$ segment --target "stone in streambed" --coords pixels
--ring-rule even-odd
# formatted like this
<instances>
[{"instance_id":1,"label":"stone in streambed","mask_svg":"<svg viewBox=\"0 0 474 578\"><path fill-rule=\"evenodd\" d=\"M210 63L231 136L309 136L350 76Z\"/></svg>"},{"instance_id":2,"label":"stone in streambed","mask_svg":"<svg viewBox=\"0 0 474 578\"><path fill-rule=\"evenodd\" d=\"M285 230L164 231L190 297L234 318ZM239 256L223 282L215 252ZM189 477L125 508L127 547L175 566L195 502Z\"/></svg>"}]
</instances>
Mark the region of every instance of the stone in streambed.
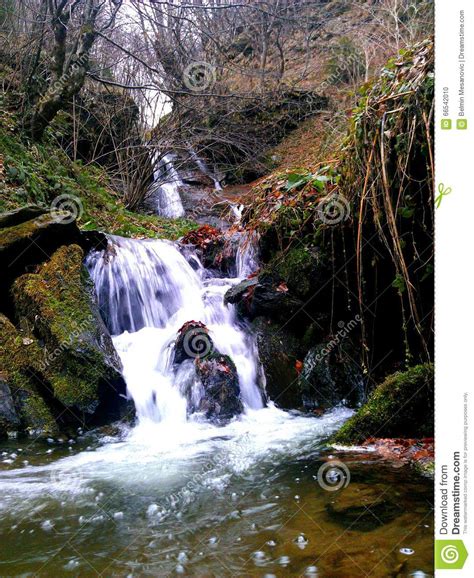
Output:
<instances>
[{"instance_id":1,"label":"stone in streambed","mask_svg":"<svg viewBox=\"0 0 474 578\"><path fill-rule=\"evenodd\" d=\"M292 295L287 286L284 282L270 275L262 274L257 277L245 280L228 290L225 296L225 303L235 304L240 315L247 318L252 319L259 316L266 316L274 320L286 323L291 320L295 320L303 305L303 301Z\"/></svg>"},{"instance_id":2,"label":"stone in streambed","mask_svg":"<svg viewBox=\"0 0 474 578\"><path fill-rule=\"evenodd\" d=\"M329 409L341 403L351 406L355 406L364 400L364 380L359 367L354 361L355 353L353 353L349 343L339 340L327 338L326 340L311 348L304 358L302 370L298 380L298 388L307 409Z\"/></svg>"},{"instance_id":3,"label":"stone in streambed","mask_svg":"<svg viewBox=\"0 0 474 578\"><path fill-rule=\"evenodd\" d=\"M187 359L204 358L214 350L214 345L207 328L202 322L196 321L188 321L179 329L174 349L174 354L173 363L180 364Z\"/></svg>"},{"instance_id":4,"label":"stone in streambed","mask_svg":"<svg viewBox=\"0 0 474 578\"><path fill-rule=\"evenodd\" d=\"M343 444L357 444L363 442L369 438L433 438L434 410L434 372L432 364L427 363L415 366L404 372L397 372L389 376L379 385L372 392L368 400L353 417L351 417L331 439L332 443Z\"/></svg>"},{"instance_id":5,"label":"stone in streambed","mask_svg":"<svg viewBox=\"0 0 474 578\"><path fill-rule=\"evenodd\" d=\"M196 374L203 387L204 394L200 402L199 410L205 412L208 419L227 420L243 412L243 407L240 398L240 389L238 375L235 365L229 356L214 352L203 359L196 359L195 363L196 367Z\"/></svg>"}]
</instances>

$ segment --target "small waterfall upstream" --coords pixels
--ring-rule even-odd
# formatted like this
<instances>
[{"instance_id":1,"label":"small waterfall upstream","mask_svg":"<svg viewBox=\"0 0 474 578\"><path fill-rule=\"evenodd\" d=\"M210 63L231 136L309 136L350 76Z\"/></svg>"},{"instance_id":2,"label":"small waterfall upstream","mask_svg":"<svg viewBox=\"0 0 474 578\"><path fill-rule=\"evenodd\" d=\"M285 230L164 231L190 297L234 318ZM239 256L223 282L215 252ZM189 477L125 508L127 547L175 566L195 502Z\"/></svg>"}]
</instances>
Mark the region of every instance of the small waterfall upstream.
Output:
<instances>
[{"instance_id":1,"label":"small waterfall upstream","mask_svg":"<svg viewBox=\"0 0 474 578\"><path fill-rule=\"evenodd\" d=\"M174 165L174 158L172 154L167 154L160 159L156 164L153 177L153 182L150 188L149 195L155 197L157 202L156 211L159 215L169 218L178 218L184 216L185 213L179 190L183 183Z\"/></svg>"},{"instance_id":2,"label":"small waterfall upstream","mask_svg":"<svg viewBox=\"0 0 474 578\"><path fill-rule=\"evenodd\" d=\"M213 341L221 353L229 355L237 367L242 401L247 409L263 408L262 396L259 386L259 368L255 341L238 322L233 306L224 304L224 293L243 276L248 275L256 265L255 250L250 242L238 250L237 265L238 279L217 278L204 268L191 248L184 248L184 256L172 242L160 240L130 240L118 237L110 237L108 250L92 253L85 261L95 284L99 305L123 364L128 390L134 401L139 418L160 422L164 421L183 422L187 420L187 403L184 393L193 378L193 364L188 362L176 368L173 362L173 347L179 330L188 321L198 321L205 324Z\"/></svg>"}]
</instances>

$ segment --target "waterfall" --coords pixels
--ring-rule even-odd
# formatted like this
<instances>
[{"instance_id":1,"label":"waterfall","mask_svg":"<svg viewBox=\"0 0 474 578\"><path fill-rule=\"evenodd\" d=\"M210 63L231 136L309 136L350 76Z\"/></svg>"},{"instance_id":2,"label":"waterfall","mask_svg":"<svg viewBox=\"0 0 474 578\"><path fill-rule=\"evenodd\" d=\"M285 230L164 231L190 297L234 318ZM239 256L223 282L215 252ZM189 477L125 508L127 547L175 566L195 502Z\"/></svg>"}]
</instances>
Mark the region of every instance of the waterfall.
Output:
<instances>
[{"instance_id":1,"label":"waterfall","mask_svg":"<svg viewBox=\"0 0 474 578\"><path fill-rule=\"evenodd\" d=\"M259 267L258 252L258 238L256 234L242 234L239 240L236 255L236 271L238 279L243 279L248 277L252 274L256 272Z\"/></svg>"},{"instance_id":2,"label":"waterfall","mask_svg":"<svg viewBox=\"0 0 474 578\"><path fill-rule=\"evenodd\" d=\"M86 258L86 265L94 282L101 312L113 337L114 344L121 358L128 390L134 401L139 418L155 421L187 421L187 403L183 390L192 378L193 364L185 362L176 369L172 359L173 346L179 329L188 321L199 321L205 324L214 343L220 352L231 357L237 368L242 401L246 409L258 409L263 406L261 393L257 384L259 371L255 341L238 322L233 306L224 305L224 293L240 279L225 279L213 277L202 265L192 249L186 247L184 256L172 242L161 240L132 240L110 236L107 250L93 252Z\"/></svg>"},{"instance_id":3,"label":"waterfall","mask_svg":"<svg viewBox=\"0 0 474 578\"><path fill-rule=\"evenodd\" d=\"M167 154L157 163L154 172L154 181L150 187L149 196L156 196L156 210L159 215L170 218L176 218L184 216L185 212L181 199L179 189L183 183L174 165L174 156L171 154Z\"/></svg>"},{"instance_id":4,"label":"waterfall","mask_svg":"<svg viewBox=\"0 0 474 578\"><path fill-rule=\"evenodd\" d=\"M189 150L191 158L192 158L202 173L210 178L214 183L214 189L217 191L222 191L222 187L219 180L216 177L209 169L207 165L202 158L200 158L193 148L189 145Z\"/></svg>"}]
</instances>

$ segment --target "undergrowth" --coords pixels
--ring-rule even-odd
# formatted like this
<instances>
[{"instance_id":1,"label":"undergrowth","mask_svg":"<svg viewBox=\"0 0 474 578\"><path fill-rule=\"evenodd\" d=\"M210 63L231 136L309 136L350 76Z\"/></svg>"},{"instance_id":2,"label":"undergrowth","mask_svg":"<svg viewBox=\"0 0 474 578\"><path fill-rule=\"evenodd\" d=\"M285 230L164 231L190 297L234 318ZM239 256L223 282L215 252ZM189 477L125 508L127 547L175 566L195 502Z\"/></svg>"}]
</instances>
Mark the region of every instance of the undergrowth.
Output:
<instances>
[{"instance_id":1,"label":"undergrowth","mask_svg":"<svg viewBox=\"0 0 474 578\"><path fill-rule=\"evenodd\" d=\"M85 166L79 161L74 162L57 146L48 137L43 144L31 144L18 133L14 114L4 111L0 115L0 212L11 210L30 204L49 206L58 196L67 195L79 199L81 209L78 224L81 229L86 230L96 229L109 233L129 237L156 237L176 239L197 227L192 221L185 219L169 219L135 213L127 210L121 200L112 188L106 171L101 167L90 165Z\"/></svg>"}]
</instances>

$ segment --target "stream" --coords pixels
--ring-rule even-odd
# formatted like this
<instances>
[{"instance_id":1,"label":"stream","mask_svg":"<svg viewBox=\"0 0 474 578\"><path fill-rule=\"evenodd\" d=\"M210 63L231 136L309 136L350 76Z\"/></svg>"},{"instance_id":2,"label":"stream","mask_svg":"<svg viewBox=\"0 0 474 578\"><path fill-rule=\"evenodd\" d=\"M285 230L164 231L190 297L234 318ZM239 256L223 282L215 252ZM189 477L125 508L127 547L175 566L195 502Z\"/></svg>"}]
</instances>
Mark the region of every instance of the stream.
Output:
<instances>
[{"instance_id":1,"label":"stream","mask_svg":"<svg viewBox=\"0 0 474 578\"><path fill-rule=\"evenodd\" d=\"M0 576L267 576L432 576L433 558L432 484L405 467L398 468L359 448L333 450L324 442L353 412L340 406L321 416L282 411L266 400L254 337L223 300L226 290L256 269L256 254L251 245L242 243L237 254L234 278L220 278L203 268L194 250L161 240L133 241L111 236L109 250L90 254L85 262L96 288L100 308L122 362L128 391L136 407L137 421L134 425L112 426L88 433L78 432L77 439L19 440L0 441L0 484L3 490L0 502ZM220 352L229 355L236 364L244 412L224 425L213 423L198 411L190 411L189 398L197 403L203 394L194 381L192 361L173 364L173 348L178 330L190 319L204 323ZM321 467L327 476L321 482Z\"/></svg>"}]
</instances>

